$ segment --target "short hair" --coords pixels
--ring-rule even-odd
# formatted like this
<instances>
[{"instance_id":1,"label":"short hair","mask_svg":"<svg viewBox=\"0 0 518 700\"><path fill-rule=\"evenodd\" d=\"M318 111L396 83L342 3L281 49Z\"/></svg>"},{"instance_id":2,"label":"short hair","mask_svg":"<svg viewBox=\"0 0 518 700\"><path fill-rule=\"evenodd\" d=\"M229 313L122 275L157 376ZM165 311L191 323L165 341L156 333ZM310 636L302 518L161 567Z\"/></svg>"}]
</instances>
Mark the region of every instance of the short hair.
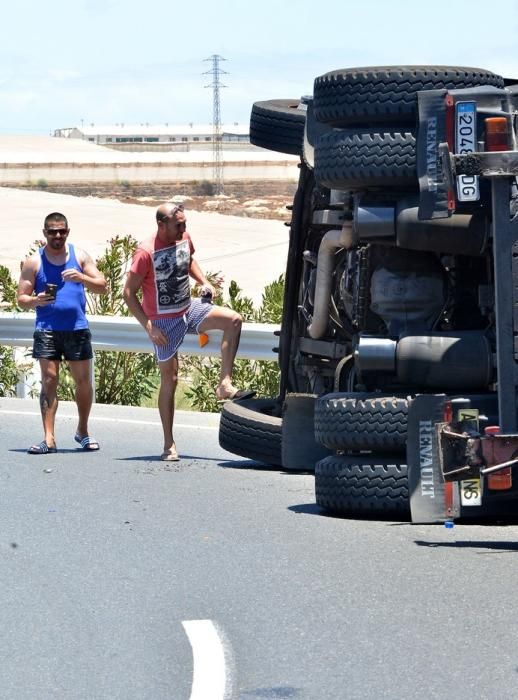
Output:
<instances>
[{"instance_id":1,"label":"short hair","mask_svg":"<svg viewBox=\"0 0 518 700\"><path fill-rule=\"evenodd\" d=\"M161 208L157 209L156 213L156 217L157 223L163 222L167 220L179 211L184 212L184 204L174 204L170 213L165 213Z\"/></svg>"},{"instance_id":2,"label":"short hair","mask_svg":"<svg viewBox=\"0 0 518 700\"><path fill-rule=\"evenodd\" d=\"M164 220L168 218L168 215L164 213L159 210L157 210L156 213L156 219L157 223L163 222Z\"/></svg>"},{"instance_id":3,"label":"short hair","mask_svg":"<svg viewBox=\"0 0 518 700\"><path fill-rule=\"evenodd\" d=\"M62 213L58 212L52 212L45 217L44 224L44 229L47 229L50 222L63 222L68 230L68 222L66 217Z\"/></svg>"}]
</instances>

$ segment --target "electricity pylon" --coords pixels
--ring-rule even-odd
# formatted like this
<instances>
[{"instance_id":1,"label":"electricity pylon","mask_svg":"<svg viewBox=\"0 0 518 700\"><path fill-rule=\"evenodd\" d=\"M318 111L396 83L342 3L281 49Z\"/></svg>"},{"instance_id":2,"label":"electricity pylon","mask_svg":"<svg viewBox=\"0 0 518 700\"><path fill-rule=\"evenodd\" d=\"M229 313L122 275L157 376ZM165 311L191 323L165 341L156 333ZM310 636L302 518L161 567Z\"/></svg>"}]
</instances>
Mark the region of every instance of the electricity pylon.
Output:
<instances>
[{"instance_id":1,"label":"electricity pylon","mask_svg":"<svg viewBox=\"0 0 518 700\"><path fill-rule=\"evenodd\" d=\"M220 88L227 87L220 82L220 75L228 73L220 68L219 62L227 59L215 54L204 61L212 61L212 69L204 73L211 75L213 79L211 84L204 86L213 89L213 179L215 194L223 194L223 189L222 137L221 130L220 101Z\"/></svg>"}]
</instances>

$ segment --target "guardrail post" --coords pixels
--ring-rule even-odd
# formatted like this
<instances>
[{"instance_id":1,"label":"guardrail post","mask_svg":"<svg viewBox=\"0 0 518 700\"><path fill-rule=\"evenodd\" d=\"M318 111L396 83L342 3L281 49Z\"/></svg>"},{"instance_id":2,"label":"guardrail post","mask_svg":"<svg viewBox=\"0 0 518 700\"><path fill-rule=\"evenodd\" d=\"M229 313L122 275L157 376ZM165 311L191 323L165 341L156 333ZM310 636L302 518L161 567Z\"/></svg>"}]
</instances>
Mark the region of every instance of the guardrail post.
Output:
<instances>
[{"instance_id":1,"label":"guardrail post","mask_svg":"<svg viewBox=\"0 0 518 700\"><path fill-rule=\"evenodd\" d=\"M20 372L18 381L16 387L16 397L23 399L27 398L27 375L25 371ZM21 364L21 356L24 355L24 348L20 348L16 347L13 354L15 363L17 367Z\"/></svg>"},{"instance_id":2,"label":"guardrail post","mask_svg":"<svg viewBox=\"0 0 518 700\"><path fill-rule=\"evenodd\" d=\"M14 347L14 359L17 367L24 366L27 368L19 375L19 380L16 386L16 394L17 398L30 398L30 393L36 384L41 380L39 368L39 364L34 361L32 357L27 357L27 352L28 348L22 347Z\"/></svg>"}]
</instances>

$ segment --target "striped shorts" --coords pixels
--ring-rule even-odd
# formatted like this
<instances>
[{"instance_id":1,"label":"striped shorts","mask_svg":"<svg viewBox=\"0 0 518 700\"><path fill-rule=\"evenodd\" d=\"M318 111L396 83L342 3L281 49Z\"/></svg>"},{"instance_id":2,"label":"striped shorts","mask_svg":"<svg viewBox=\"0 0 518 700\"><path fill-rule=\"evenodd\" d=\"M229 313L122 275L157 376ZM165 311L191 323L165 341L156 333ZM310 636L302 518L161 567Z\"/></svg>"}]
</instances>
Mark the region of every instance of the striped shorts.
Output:
<instances>
[{"instance_id":1,"label":"striped shorts","mask_svg":"<svg viewBox=\"0 0 518 700\"><path fill-rule=\"evenodd\" d=\"M158 345L154 344L155 354L158 362L163 362L168 360L176 354L187 333L197 333L200 325L214 306L210 303L202 302L197 298L193 298L189 308L184 315L174 318L156 319L152 321L153 325L158 328L165 334L169 342L165 345Z\"/></svg>"}]
</instances>

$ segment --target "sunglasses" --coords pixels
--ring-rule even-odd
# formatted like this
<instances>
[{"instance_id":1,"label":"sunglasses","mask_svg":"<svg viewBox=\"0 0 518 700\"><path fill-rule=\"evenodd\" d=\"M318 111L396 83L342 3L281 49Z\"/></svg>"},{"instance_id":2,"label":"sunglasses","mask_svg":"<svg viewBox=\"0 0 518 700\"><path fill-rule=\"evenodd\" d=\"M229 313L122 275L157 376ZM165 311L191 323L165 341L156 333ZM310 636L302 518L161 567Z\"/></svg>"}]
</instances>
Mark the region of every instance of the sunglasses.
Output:
<instances>
[{"instance_id":1,"label":"sunglasses","mask_svg":"<svg viewBox=\"0 0 518 700\"><path fill-rule=\"evenodd\" d=\"M69 229L56 229L46 228L45 231L47 235L54 236L60 234L64 236L68 235L69 231Z\"/></svg>"}]
</instances>

